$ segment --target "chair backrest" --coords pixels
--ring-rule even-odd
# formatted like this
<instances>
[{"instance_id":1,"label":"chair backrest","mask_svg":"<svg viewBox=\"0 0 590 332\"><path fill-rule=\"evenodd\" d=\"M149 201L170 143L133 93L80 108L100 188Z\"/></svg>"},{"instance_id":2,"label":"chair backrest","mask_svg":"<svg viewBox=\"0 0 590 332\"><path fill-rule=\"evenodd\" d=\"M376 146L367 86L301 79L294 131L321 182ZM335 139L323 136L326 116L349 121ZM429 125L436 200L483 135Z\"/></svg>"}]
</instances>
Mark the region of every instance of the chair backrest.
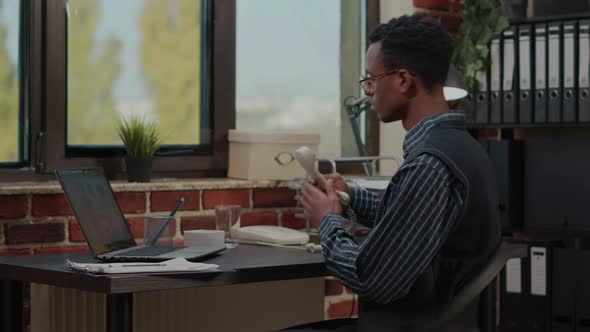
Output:
<instances>
[{"instance_id":1,"label":"chair backrest","mask_svg":"<svg viewBox=\"0 0 590 332\"><path fill-rule=\"evenodd\" d=\"M499 247L491 258L489 262L475 278L462 289L458 293L450 303L440 310L437 318L438 324L443 324L459 313L481 293L494 279L498 275L509 259L528 257L528 247L523 244L512 243L506 242L502 242Z\"/></svg>"},{"instance_id":2,"label":"chair backrest","mask_svg":"<svg viewBox=\"0 0 590 332\"><path fill-rule=\"evenodd\" d=\"M503 241L490 259L489 263L477 274L475 278L460 290L450 303L443 306L431 308L430 310L409 315L404 315L403 320L408 321L420 322L421 327L427 330L439 331L443 329L447 323L463 312L468 306L476 301L483 290L489 285L502 269L509 259L527 257L528 253L528 247L523 244L512 243Z\"/></svg>"}]
</instances>

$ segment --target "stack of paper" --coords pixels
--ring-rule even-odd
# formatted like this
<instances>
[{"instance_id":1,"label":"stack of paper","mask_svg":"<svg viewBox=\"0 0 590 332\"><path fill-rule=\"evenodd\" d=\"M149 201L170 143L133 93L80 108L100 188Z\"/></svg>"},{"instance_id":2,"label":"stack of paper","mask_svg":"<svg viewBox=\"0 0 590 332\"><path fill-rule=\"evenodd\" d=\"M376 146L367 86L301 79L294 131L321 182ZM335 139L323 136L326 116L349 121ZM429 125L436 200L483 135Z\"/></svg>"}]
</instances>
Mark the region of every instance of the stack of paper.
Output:
<instances>
[{"instance_id":1,"label":"stack of paper","mask_svg":"<svg viewBox=\"0 0 590 332\"><path fill-rule=\"evenodd\" d=\"M162 272L200 272L213 271L217 270L218 265L214 264L197 263L189 262L184 258L180 257L175 259L159 262L142 262L108 263L77 263L67 260L67 264L74 270L93 273L109 274L126 273L139 273Z\"/></svg>"}]
</instances>

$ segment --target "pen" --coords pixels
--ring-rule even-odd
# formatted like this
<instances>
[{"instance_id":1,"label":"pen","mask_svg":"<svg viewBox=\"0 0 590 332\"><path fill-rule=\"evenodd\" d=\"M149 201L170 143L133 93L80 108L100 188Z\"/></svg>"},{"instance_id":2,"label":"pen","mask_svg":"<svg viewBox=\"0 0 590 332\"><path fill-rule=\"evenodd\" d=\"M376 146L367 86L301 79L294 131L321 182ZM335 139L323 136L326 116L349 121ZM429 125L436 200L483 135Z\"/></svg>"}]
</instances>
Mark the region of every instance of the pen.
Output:
<instances>
[{"instance_id":1,"label":"pen","mask_svg":"<svg viewBox=\"0 0 590 332\"><path fill-rule=\"evenodd\" d=\"M172 211L168 217L158 228L150 238L146 240L145 245L148 246L154 245L161 234L162 232L168 224L170 220L174 215L180 208L184 204L185 200L183 196L179 201L175 208Z\"/></svg>"}]
</instances>

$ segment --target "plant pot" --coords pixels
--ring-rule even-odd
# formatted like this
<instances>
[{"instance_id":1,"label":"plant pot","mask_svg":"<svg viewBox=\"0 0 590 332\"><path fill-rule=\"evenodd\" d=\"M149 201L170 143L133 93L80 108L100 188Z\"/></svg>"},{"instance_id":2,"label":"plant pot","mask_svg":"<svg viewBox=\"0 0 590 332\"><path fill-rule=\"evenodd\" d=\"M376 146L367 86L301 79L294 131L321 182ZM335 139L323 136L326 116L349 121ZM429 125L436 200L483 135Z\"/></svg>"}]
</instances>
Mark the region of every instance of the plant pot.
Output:
<instances>
[{"instance_id":1,"label":"plant pot","mask_svg":"<svg viewBox=\"0 0 590 332\"><path fill-rule=\"evenodd\" d=\"M125 156L125 160L128 180L128 182L150 182L151 179L152 165L153 158Z\"/></svg>"}]
</instances>

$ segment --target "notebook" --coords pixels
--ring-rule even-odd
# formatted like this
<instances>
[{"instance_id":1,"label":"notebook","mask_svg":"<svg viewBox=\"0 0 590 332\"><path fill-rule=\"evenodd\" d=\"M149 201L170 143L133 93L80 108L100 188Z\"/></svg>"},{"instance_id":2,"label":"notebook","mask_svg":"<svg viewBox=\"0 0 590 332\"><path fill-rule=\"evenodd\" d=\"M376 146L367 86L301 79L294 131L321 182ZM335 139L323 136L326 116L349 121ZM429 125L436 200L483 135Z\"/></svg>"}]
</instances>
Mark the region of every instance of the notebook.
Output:
<instances>
[{"instance_id":1,"label":"notebook","mask_svg":"<svg viewBox=\"0 0 590 332\"><path fill-rule=\"evenodd\" d=\"M101 168L85 168L81 169L56 169L56 175L84 235L92 253L98 259L108 261L161 261L181 257L188 259L198 259L225 250L225 245L214 246L210 245L199 245L188 247L151 246L137 245L128 225L115 198L111 187Z\"/></svg>"}]
</instances>

